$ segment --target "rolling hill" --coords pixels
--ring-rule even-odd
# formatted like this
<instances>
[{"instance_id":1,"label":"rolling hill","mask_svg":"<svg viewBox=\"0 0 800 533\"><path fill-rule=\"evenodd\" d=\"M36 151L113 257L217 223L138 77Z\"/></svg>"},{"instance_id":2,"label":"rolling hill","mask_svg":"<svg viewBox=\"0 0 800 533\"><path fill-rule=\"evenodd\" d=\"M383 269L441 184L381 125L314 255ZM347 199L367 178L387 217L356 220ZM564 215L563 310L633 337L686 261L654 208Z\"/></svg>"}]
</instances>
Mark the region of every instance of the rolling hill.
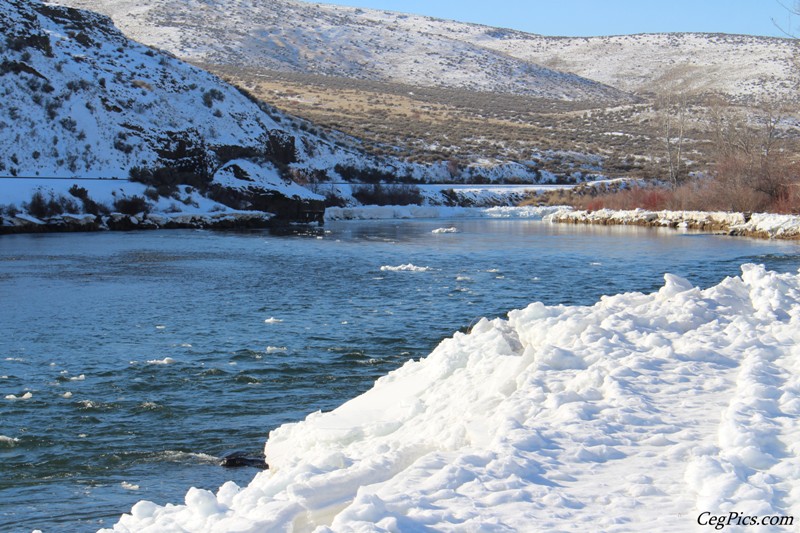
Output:
<instances>
[{"instance_id":1,"label":"rolling hill","mask_svg":"<svg viewBox=\"0 0 800 533\"><path fill-rule=\"evenodd\" d=\"M186 60L213 65L256 65L272 70L418 85L520 94L566 100L627 101L630 93L648 93L666 78L684 77L690 89L744 99L769 97L780 98L791 95L799 80L793 59L799 48L792 39L712 34L672 34L574 38L540 36L517 31L398 13L287 0L264 2L168 0L58 0L62 4L93 9L111 16L122 30L139 41L169 51Z\"/></svg>"}]
</instances>

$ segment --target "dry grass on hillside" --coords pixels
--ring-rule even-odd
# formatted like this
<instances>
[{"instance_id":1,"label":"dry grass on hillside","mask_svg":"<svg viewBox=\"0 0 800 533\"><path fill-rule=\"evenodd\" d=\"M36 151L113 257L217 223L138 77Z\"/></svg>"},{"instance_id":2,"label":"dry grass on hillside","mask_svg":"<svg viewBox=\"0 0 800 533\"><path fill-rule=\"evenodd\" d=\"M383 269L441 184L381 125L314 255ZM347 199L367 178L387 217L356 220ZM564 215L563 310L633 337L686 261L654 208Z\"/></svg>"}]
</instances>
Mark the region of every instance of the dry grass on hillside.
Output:
<instances>
[{"instance_id":1,"label":"dry grass on hillside","mask_svg":"<svg viewBox=\"0 0 800 533\"><path fill-rule=\"evenodd\" d=\"M363 140L363 147L375 155L395 155L419 162L450 161L461 164L481 159L513 161L536 161L541 169L565 176L577 170L587 173L599 172L608 177L669 178L664 124L668 117L674 124L679 110L659 105L654 97L644 97L640 103L607 108L591 104L537 99L532 97L444 88L414 87L400 84L270 71L262 69L212 65L200 65L262 100L290 114L307 120L326 130L339 131ZM722 106L741 115L741 109L700 98L683 101L682 172L711 172L718 157L719 131L715 131L714 121ZM789 128L779 134L784 150L798 152L798 133ZM595 168L596 160L586 159L585 154L602 158L602 168Z\"/></svg>"},{"instance_id":2,"label":"dry grass on hillside","mask_svg":"<svg viewBox=\"0 0 800 533\"><path fill-rule=\"evenodd\" d=\"M327 129L337 130L367 140L367 149L377 155L399 155L418 161L455 160L465 162L479 158L511 160L542 160L543 167L558 173L570 172L584 164L576 154L600 155L605 159L604 171L613 176L657 172L652 158L660 149L655 115L646 103L625 105L608 109L585 103L562 102L508 94L485 93L454 89L413 87L397 84L209 65L202 65L259 98L293 115L306 119ZM698 139L690 138L689 145L703 144L699 134ZM700 131L699 124L689 135Z\"/></svg>"}]
</instances>

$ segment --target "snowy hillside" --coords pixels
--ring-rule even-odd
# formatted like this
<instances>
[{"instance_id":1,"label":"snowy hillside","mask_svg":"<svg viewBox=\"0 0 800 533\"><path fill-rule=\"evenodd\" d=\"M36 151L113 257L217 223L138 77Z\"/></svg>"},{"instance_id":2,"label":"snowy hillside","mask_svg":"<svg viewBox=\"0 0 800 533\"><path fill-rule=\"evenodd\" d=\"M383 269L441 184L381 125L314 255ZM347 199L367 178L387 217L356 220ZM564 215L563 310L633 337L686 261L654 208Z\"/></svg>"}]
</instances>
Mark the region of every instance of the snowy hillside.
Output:
<instances>
[{"instance_id":1,"label":"snowy hillside","mask_svg":"<svg viewBox=\"0 0 800 533\"><path fill-rule=\"evenodd\" d=\"M795 60L800 48L795 40L790 39L718 34L659 34L580 38L556 38L510 32L500 39L493 35L473 33L468 41L523 59L535 62L601 82L625 91L637 93L656 92L666 83L678 86L687 91L702 93L719 93L746 100L753 97L794 98L800 78Z\"/></svg>"},{"instance_id":2,"label":"snowy hillside","mask_svg":"<svg viewBox=\"0 0 800 533\"><path fill-rule=\"evenodd\" d=\"M353 155L303 131L287 117L271 109L264 109L234 88L210 74L163 53L131 41L115 29L110 19L93 13L20 0L0 1L0 27L5 40L0 59L0 90L4 94L0 115L0 174L15 176L66 176L127 178L131 168L154 170L164 166L194 175L212 172L234 158L268 159L267 171L280 164L328 167Z\"/></svg>"},{"instance_id":3,"label":"snowy hillside","mask_svg":"<svg viewBox=\"0 0 800 533\"><path fill-rule=\"evenodd\" d=\"M206 72L125 38L103 15L35 2L4 0L0 4L0 26L4 38L0 58L0 90L4 96L0 112L0 213L3 230L43 224L41 219L64 214L108 214L113 210L133 213L167 209L173 212L243 209L267 210L292 219L297 203L319 202L323 199L289 180L292 175L354 159L353 155L298 129L286 116L262 108L239 91ZM21 209L37 219L15 218ZM114 184L85 178L111 178Z\"/></svg>"},{"instance_id":4,"label":"snowy hillside","mask_svg":"<svg viewBox=\"0 0 800 533\"><path fill-rule=\"evenodd\" d=\"M575 75L551 70L534 63L466 41L415 28L432 25L450 26L454 23L401 14L285 0L262 2L171 0L61 0L57 3L101 11L111 16L121 29L136 40L169 51L189 61L213 64L257 65L264 68L424 85L456 87L484 91L510 92L566 100L624 100L628 97L621 92Z\"/></svg>"},{"instance_id":5,"label":"snowy hillside","mask_svg":"<svg viewBox=\"0 0 800 533\"><path fill-rule=\"evenodd\" d=\"M265 68L407 83L411 85L436 85L486 91L500 91L567 99L625 99L622 92L608 90L608 85L627 92L649 92L667 77L684 78L694 90L719 92L737 97L788 96L799 80L792 60L798 49L795 40L711 34L678 34L583 38L544 37L521 32L405 14L285 0L258 2L179 0L58 0L58 3L97 10L109 14L124 31L140 41L167 50L191 61L213 64L259 65Z\"/></svg>"},{"instance_id":6,"label":"snowy hillside","mask_svg":"<svg viewBox=\"0 0 800 533\"><path fill-rule=\"evenodd\" d=\"M663 288L652 294L631 293L605 297L593 306L546 306L538 302L509 314L508 319L482 320L469 332L444 341L425 359L410 362L377 381L373 389L328 413L313 413L300 423L286 424L271 432L265 451L271 469L259 474L244 488L229 481L216 492L190 488L183 505L136 504L112 529L119 532L224 531L364 532L433 531L574 531L657 532L690 531L736 513L729 525L783 525L766 531L789 531L800 510L797 480L800 433L800 352L800 276L767 272L761 267L745 265L742 274L703 291L668 273Z\"/></svg>"}]
</instances>

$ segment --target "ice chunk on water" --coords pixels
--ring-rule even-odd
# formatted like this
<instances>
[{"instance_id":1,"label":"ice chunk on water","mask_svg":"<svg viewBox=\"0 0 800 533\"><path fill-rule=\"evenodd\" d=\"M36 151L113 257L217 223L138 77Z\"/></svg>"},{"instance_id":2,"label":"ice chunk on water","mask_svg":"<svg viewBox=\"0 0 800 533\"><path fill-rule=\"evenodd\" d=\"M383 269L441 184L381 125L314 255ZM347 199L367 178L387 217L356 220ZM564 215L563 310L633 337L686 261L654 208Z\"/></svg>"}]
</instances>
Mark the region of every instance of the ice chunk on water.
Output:
<instances>
[{"instance_id":1,"label":"ice chunk on water","mask_svg":"<svg viewBox=\"0 0 800 533\"><path fill-rule=\"evenodd\" d=\"M431 270L431 268L426 266L424 267L414 265L414 264L409 263L407 264L403 264L396 266L385 265L380 267L380 271L407 272L425 272Z\"/></svg>"}]
</instances>

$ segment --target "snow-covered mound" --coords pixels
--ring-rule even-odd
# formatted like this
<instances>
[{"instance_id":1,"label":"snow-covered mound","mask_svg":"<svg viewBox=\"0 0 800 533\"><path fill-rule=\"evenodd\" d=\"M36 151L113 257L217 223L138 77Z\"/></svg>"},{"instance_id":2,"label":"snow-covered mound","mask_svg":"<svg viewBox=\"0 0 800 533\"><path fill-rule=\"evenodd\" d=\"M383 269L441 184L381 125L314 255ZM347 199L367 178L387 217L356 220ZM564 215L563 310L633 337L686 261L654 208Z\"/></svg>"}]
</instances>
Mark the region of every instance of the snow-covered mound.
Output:
<instances>
[{"instance_id":1,"label":"snow-covered mound","mask_svg":"<svg viewBox=\"0 0 800 533\"><path fill-rule=\"evenodd\" d=\"M360 531L685 531L695 529L701 513L766 517L800 513L800 275L769 273L761 266L745 265L741 277L729 278L704 291L673 275L665 275L665 285L653 294L631 293L605 297L593 306L546 306L538 302L509 314L508 319L482 320L469 332L443 341L426 359L410 362L377 381L373 389L328 413L313 413L301 422L282 426L271 432L265 450L270 467L242 489L230 481L215 493L191 488L181 506L139 502L114 527L114 531L139 532L178 531Z\"/></svg>"},{"instance_id":2,"label":"snow-covered mound","mask_svg":"<svg viewBox=\"0 0 800 533\"><path fill-rule=\"evenodd\" d=\"M257 187L262 189L279 191L286 196L307 199L317 199L322 197L293 182L289 182L281 177L277 169L272 166L265 167L246 160L233 160L222 166L213 176L213 183L221 185L229 189L245 190L252 187Z\"/></svg>"}]
</instances>

